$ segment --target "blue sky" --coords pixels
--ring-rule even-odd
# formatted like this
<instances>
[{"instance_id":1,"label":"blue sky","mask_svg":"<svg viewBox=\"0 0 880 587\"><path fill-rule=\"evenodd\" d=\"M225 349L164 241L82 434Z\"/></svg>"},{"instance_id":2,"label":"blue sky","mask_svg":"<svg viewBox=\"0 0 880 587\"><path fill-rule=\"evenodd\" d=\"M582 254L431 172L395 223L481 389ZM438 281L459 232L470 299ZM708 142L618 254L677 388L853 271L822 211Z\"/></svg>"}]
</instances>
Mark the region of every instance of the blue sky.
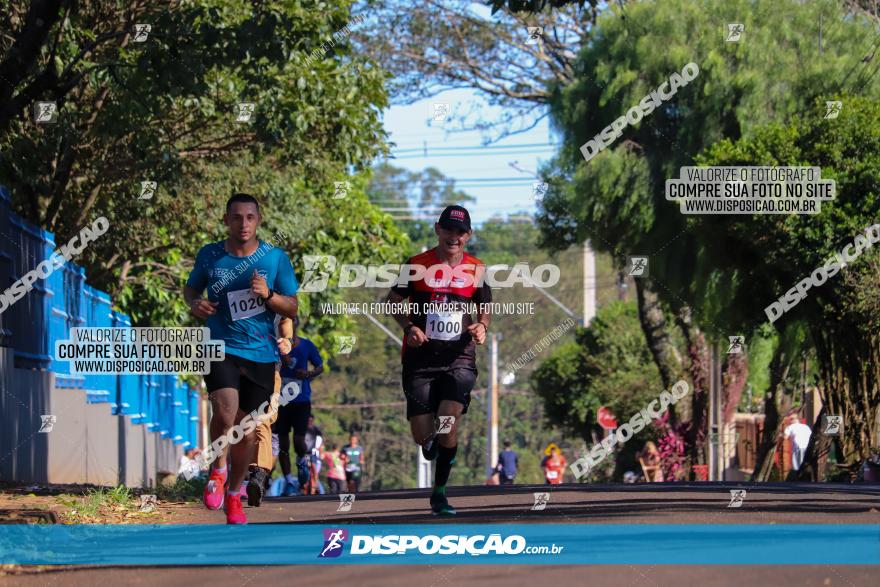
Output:
<instances>
[{"instance_id":1,"label":"blue sky","mask_svg":"<svg viewBox=\"0 0 880 587\"><path fill-rule=\"evenodd\" d=\"M445 175L457 180L456 186L477 199L469 208L473 221L479 223L495 215L506 216L514 212L535 213L532 183L537 180L529 174L520 172L510 166L510 162L517 162L519 168L535 173L542 162L550 159L554 151L548 145L552 140L546 119L530 130L493 143L488 150L479 149L484 137L477 131L457 132L455 120L438 123L431 120L434 102L450 103L450 119L469 111L480 98L477 93L469 90L450 90L432 98L408 105L394 105L385 113L384 124L394 145L393 152L399 157L389 162L393 165L415 171L434 166ZM483 121L492 121L498 116L499 108L483 106ZM524 145L530 144L543 146L498 151L497 146ZM426 142L428 153L426 158L422 153ZM506 181L493 181L501 177Z\"/></svg>"}]
</instances>

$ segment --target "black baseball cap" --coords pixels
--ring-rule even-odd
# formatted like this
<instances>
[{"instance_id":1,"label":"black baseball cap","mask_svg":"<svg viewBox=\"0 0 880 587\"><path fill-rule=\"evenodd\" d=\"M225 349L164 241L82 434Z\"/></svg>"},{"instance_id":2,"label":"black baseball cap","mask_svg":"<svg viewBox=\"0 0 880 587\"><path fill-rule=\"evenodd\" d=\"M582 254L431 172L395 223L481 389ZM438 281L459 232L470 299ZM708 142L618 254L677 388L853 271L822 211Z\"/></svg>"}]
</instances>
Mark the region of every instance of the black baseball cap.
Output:
<instances>
[{"instance_id":1,"label":"black baseball cap","mask_svg":"<svg viewBox=\"0 0 880 587\"><path fill-rule=\"evenodd\" d=\"M451 205L446 207L440 216L438 223L442 227L448 229L457 229L467 232L471 232L471 225L469 213L464 207L456 205Z\"/></svg>"}]
</instances>

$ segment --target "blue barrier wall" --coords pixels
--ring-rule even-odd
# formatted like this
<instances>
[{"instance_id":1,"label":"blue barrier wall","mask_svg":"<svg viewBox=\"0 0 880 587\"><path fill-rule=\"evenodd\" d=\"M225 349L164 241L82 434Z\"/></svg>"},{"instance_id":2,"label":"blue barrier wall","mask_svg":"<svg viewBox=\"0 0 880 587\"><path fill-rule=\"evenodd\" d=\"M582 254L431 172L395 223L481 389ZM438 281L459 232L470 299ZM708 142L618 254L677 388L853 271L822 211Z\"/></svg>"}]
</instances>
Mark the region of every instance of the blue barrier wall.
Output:
<instances>
[{"instance_id":1,"label":"blue barrier wall","mask_svg":"<svg viewBox=\"0 0 880 587\"><path fill-rule=\"evenodd\" d=\"M0 346L13 347L15 368L51 371L55 373L55 386L84 395L89 404L107 404L108 411L115 415L131 416L132 423L146 426L148 430L187 448L197 446L198 406L198 392L172 375L125 375L103 374L71 375L69 361L56 361L53 356L56 341L68 339L72 327L119 327L132 326L129 317L113 310L109 295L86 284L85 269L68 262L63 268L53 272L46 280L37 280L32 290L0 314ZM9 193L0 185L0 292L4 291L25 274L51 255L58 246L52 233L36 227L11 212Z\"/></svg>"}]
</instances>

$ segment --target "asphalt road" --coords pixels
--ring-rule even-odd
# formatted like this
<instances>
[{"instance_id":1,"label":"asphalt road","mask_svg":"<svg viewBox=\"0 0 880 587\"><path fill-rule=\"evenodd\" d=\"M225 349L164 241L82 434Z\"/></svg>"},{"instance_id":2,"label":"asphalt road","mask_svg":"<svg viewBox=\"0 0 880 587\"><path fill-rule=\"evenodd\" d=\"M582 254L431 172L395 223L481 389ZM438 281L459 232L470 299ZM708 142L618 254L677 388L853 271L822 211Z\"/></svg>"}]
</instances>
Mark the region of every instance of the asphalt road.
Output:
<instances>
[{"instance_id":1,"label":"asphalt road","mask_svg":"<svg viewBox=\"0 0 880 587\"><path fill-rule=\"evenodd\" d=\"M305 582L309 587L323 585L428 587L454 585L546 587L553 585L689 586L706 587L735 585L776 586L875 586L880 584L880 566L567 566L329 566L149 567L81 568L32 572L0 578L0 586L47 586L137 585L239 587L254 585L285 585ZM768 485L703 483L588 486L568 485L554 487L545 511L532 511L534 491L548 491L546 486L482 487L450 488L448 496L459 512L455 523L704 524L880 524L880 486L786 484ZM401 490L359 494L350 513L337 513L338 496L323 496L267 499L261 508L246 508L250 523L345 524L438 523L427 510L427 490ZM191 523L224 523L223 513L207 511L195 504L176 505L170 520ZM730 489L746 489L742 507L729 509ZM809 562L809 553L804 553L805 564Z\"/></svg>"}]
</instances>

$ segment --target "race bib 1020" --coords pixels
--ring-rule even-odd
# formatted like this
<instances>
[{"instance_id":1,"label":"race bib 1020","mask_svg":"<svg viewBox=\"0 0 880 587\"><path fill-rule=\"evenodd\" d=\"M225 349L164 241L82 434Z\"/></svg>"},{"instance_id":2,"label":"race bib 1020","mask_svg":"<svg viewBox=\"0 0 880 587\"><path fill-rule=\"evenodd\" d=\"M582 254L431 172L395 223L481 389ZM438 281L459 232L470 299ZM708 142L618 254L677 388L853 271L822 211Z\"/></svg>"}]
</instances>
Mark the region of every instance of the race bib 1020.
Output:
<instances>
[{"instance_id":1,"label":"race bib 1020","mask_svg":"<svg viewBox=\"0 0 880 587\"><path fill-rule=\"evenodd\" d=\"M227 297L232 320L236 321L248 318L262 313L266 311L265 302L262 298L255 296L250 289L244 289L228 292Z\"/></svg>"}]
</instances>

